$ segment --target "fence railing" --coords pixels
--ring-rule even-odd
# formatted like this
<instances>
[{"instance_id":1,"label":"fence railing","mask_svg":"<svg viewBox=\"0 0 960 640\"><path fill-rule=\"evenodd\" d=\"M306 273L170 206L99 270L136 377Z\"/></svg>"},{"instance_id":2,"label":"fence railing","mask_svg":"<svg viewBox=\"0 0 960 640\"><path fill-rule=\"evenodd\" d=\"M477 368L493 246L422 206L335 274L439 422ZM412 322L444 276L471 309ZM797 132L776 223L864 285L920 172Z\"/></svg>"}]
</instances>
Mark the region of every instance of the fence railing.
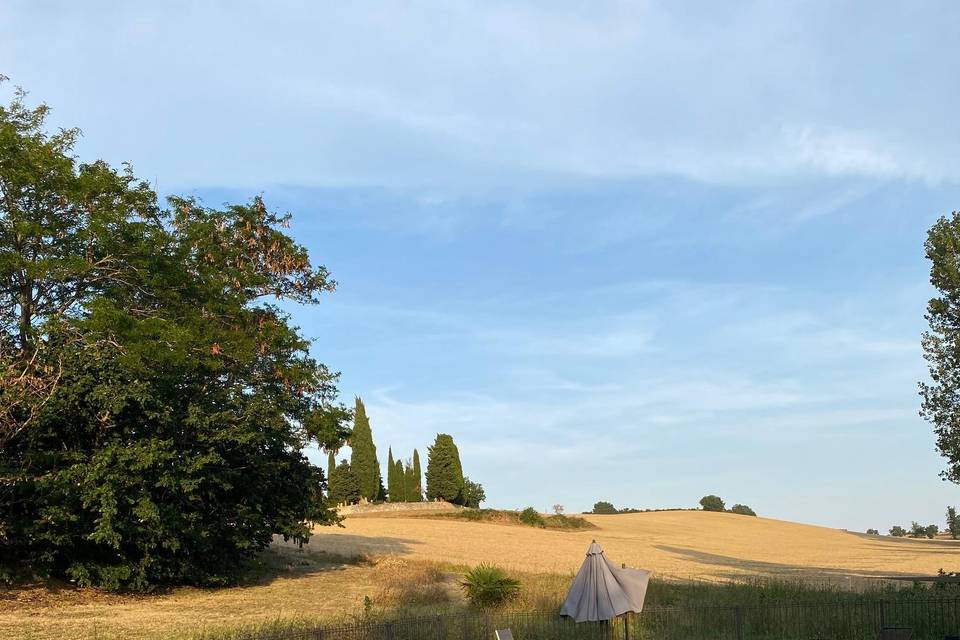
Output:
<instances>
[{"instance_id":1,"label":"fence railing","mask_svg":"<svg viewBox=\"0 0 960 640\"><path fill-rule=\"evenodd\" d=\"M950 636L960 636L960 597L914 600L884 600L826 603L771 603L759 605L724 607L655 607L605 623L576 623L555 613L465 613L401 619L383 622L359 622L280 633L251 636L247 640L493 640L495 629L511 629L516 640L875 640L883 628L910 628L915 640L941 640Z\"/></svg>"}]
</instances>

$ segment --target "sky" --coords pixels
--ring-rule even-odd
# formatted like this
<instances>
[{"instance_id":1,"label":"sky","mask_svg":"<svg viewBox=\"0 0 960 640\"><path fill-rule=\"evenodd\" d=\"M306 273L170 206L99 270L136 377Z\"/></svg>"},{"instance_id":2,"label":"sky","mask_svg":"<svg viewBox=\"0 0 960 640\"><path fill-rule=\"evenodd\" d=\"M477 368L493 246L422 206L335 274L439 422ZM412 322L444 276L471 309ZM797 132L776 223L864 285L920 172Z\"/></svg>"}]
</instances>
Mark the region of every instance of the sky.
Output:
<instances>
[{"instance_id":1,"label":"sky","mask_svg":"<svg viewBox=\"0 0 960 640\"><path fill-rule=\"evenodd\" d=\"M164 194L193 195L213 207L262 194L270 207L294 214L291 233L331 270L340 287L318 306L291 310L317 357L341 373L342 400L365 399L380 456L422 454L439 431L455 436L466 474L483 485L491 507L586 510L599 499L634 508L691 507L708 492L752 507L761 515L857 530L942 521L946 505L960 502L959 487L942 481L931 428L919 416L918 382L926 376L920 341L930 289L923 244L932 221L960 207L960 5L954 2L453 2L89 3L6 1L0 4L0 72L12 79L0 91L5 100L17 84L53 107L52 124L82 128L79 158L126 162Z\"/></svg>"}]
</instances>

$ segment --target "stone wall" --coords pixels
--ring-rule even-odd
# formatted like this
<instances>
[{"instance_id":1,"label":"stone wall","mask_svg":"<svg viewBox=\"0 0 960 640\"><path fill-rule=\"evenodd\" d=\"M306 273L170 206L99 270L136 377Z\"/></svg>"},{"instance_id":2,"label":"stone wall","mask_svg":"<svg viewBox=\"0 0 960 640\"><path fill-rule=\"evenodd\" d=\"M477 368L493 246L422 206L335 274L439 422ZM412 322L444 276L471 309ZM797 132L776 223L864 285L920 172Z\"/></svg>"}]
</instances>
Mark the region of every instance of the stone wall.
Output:
<instances>
[{"instance_id":1,"label":"stone wall","mask_svg":"<svg viewBox=\"0 0 960 640\"><path fill-rule=\"evenodd\" d=\"M462 509L462 507L445 502L395 503L388 503L374 504L370 503L342 506L337 509L338 514L343 515L352 515L373 513L424 512L448 512Z\"/></svg>"}]
</instances>

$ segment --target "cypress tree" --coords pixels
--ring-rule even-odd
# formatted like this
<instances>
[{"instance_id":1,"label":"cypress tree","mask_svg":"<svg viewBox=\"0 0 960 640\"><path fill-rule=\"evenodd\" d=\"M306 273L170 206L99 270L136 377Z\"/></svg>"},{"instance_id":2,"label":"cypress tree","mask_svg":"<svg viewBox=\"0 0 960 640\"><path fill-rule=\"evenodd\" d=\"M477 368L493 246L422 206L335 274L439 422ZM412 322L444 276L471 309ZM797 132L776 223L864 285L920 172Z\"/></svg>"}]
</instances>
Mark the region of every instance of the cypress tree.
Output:
<instances>
[{"instance_id":1,"label":"cypress tree","mask_svg":"<svg viewBox=\"0 0 960 640\"><path fill-rule=\"evenodd\" d=\"M398 501L396 491L396 477L394 464L394 460L392 454L392 447L388 447L387 477L387 488L388 498L390 502L394 502Z\"/></svg>"},{"instance_id":2,"label":"cypress tree","mask_svg":"<svg viewBox=\"0 0 960 640\"><path fill-rule=\"evenodd\" d=\"M328 453L327 473L327 477L328 497L330 494L331 488L336 468L335 453L331 449Z\"/></svg>"},{"instance_id":3,"label":"cypress tree","mask_svg":"<svg viewBox=\"0 0 960 640\"><path fill-rule=\"evenodd\" d=\"M357 396L354 417L354 426L350 441L351 451L352 451L350 465L360 491L360 496L372 502L377 500L380 495L381 476L371 429L362 400Z\"/></svg>"},{"instance_id":4,"label":"cypress tree","mask_svg":"<svg viewBox=\"0 0 960 640\"><path fill-rule=\"evenodd\" d=\"M412 492L414 502L419 502L423 501L423 488L422 473L419 454L417 449L414 449L413 456L413 468L412 473L413 477Z\"/></svg>"},{"instance_id":5,"label":"cypress tree","mask_svg":"<svg viewBox=\"0 0 960 640\"><path fill-rule=\"evenodd\" d=\"M445 434L438 434L434 444L428 448L428 459L426 475L427 487L427 498L431 500L441 499L450 502L458 503L462 501L462 495L464 484L462 469L458 450L451 435Z\"/></svg>"},{"instance_id":6,"label":"cypress tree","mask_svg":"<svg viewBox=\"0 0 960 640\"><path fill-rule=\"evenodd\" d=\"M336 468L333 477L330 487L330 499L337 504L354 504L359 500L360 496L359 485L351 467L347 460L344 458Z\"/></svg>"},{"instance_id":7,"label":"cypress tree","mask_svg":"<svg viewBox=\"0 0 960 640\"><path fill-rule=\"evenodd\" d=\"M378 473L378 485L377 502L387 502L387 491L383 483L382 475Z\"/></svg>"},{"instance_id":8,"label":"cypress tree","mask_svg":"<svg viewBox=\"0 0 960 640\"><path fill-rule=\"evenodd\" d=\"M408 458L404 471L404 481L405 502L418 502L416 490L416 482L414 474L414 469L412 461Z\"/></svg>"},{"instance_id":9,"label":"cypress tree","mask_svg":"<svg viewBox=\"0 0 960 640\"><path fill-rule=\"evenodd\" d=\"M396 502L406 502L406 495L404 479L405 473L404 467L401 460L395 460L394 473L393 472L396 491Z\"/></svg>"}]
</instances>

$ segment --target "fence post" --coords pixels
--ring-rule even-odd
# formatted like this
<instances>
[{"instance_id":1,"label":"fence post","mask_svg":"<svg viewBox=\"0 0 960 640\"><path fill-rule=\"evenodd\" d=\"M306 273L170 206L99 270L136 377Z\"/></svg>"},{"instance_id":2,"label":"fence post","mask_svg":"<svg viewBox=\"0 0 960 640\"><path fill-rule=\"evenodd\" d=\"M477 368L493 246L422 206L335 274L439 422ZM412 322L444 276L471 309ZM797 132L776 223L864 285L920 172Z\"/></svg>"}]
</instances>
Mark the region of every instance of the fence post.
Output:
<instances>
[{"instance_id":1,"label":"fence post","mask_svg":"<svg viewBox=\"0 0 960 640\"><path fill-rule=\"evenodd\" d=\"M391 622L387 622L384 629L385 631L385 636L386 640L394 640L394 624Z\"/></svg>"},{"instance_id":2,"label":"fence post","mask_svg":"<svg viewBox=\"0 0 960 640\"><path fill-rule=\"evenodd\" d=\"M880 631L886 627L885 604L885 600L881 599L878 603L878 618L879 616Z\"/></svg>"},{"instance_id":3,"label":"fence post","mask_svg":"<svg viewBox=\"0 0 960 640\"><path fill-rule=\"evenodd\" d=\"M491 630L490 617L489 613L484 612L484 640L490 640L491 636Z\"/></svg>"},{"instance_id":4,"label":"fence post","mask_svg":"<svg viewBox=\"0 0 960 640\"><path fill-rule=\"evenodd\" d=\"M628 612L623 616L624 634L624 640L630 640L629 635L629 629L630 613Z\"/></svg>"},{"instance_id":5,"label":"fence post","mask_svg":"<svg viewBox=\"0 0 960 640\"><path fill-rule=\"evenodd\" d=\"M737 640L743 640L743 610L741 606L735 606L735 614L736 636Z\"/></svg>"}]
</instances>

